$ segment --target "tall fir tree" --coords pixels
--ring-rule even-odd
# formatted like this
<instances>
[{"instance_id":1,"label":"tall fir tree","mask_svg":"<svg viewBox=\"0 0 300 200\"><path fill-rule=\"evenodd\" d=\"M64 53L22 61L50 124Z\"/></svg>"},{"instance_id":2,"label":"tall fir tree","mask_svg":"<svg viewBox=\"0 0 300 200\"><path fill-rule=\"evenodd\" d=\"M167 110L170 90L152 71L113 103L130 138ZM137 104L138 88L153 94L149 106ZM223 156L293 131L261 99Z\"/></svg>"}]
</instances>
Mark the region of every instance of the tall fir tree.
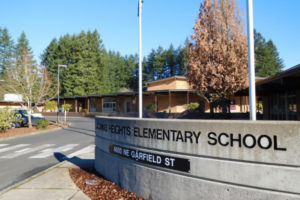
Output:
<instances>
[{"instance_id":1,"label":"tall fir tree","mask_svg":"<svg viewBox=\"0 0 300 200\"><path fill-rule=\"evenodd\" d=\"M62 37L57 41L54 39L49 45L42 56L41 55L43 61L49 70L54 80L57 74L57 68L58 64L64 64L68 66L66 69L61 71L62 94L66 96L76 95L99 94L105 92L105 80L103 80L103 66L101 58L103 54L104 48L99 33L96 31L81 32L80 34L71 36L68 34Z\"/></svg>"},{"instance_id":2,"label":"tall fir tree","mask_svg":"<svg viewBox=\"0 0 300 200\"><path fill-rule=\"evenodd\" d=\"M169 49L165 51L165 60L166 58L165 66L167 73L166 77L167 76L173 76L178 75L178 68L177 70L178 66L176 60L177 55L175 54L177 53L174 48L173 44L172 43L169 47Z\"/></svg>"},{"instance_id":3,"label":"tall fir tree","mask_svg":"<svg viewBox=\"0 0 300 200\"><path fill-rule=\"evenodd\" d=\"M127 85L130 89L134 91L138 91L138 56L136 53L135 55L131 55L125 58L127 67L128 67L129 72L129 76L127 80Z\"/></svg>"},{"instance_id":4,"label":"tall fir tree","mask_svg":"<svg viewBox=\"0 0 300 200\"><path fill-rule=\"evenodd\" d=\"M0 79L5 73L10 61L11 61L13 54L14 48L14 44L12 39L8 32L7 28L0 28Z\"/></svg>"},{"instance_id":5,"label":"tall fir tree","mask_svg":"<svg viewBox=\"0 0 300 200\"><path fill-rule=\"evenodd\" d=\"M255 30L254 34L255 46L255 66L256 76L265 77L274 75L279 72L281 71L284 66L283 62L279 55L278 51L275 45L272 40L266 41L266 40L260 33Z\"/></svg>"},{"instance_id":6,"label":"tall fir tree","mask_svg":"<svg viewBox=\"0 0 300 200\"><path fill-rule=\"evenodd\" d=\"M186 43L183 47L179 46L176 50L172 44L171 44L168 49L164 49L163 47L159 46L156 50L152 49L152 50L146 59L145 63L143 65L143 78L144 82L147 82L165 78L178 75L186 75L187 69L187 60L188 44Z\"/></svg>"},{"instance_id":7,"label":"tall fir tree","mask_svg":"<svg viewBox=\"0 0 300 200\"><path fill-rule=\"evenodd\" d=\"M68 66L66 69L61 71L61 81L62 95L68 96L77 95L100 94L107 93L118 92L122 89L127 89L131 86L135 86L136 60L136 56L123 57L119 52L107 51L105 49L99 34L96 30L93 32L81 32L80 34L71 36L67 34L58 40L54 39L46 49L41 57L44 63L48 68L53 80L56 81L57 69L58 64L64 64Z\"/></svg>"}]
</instances>

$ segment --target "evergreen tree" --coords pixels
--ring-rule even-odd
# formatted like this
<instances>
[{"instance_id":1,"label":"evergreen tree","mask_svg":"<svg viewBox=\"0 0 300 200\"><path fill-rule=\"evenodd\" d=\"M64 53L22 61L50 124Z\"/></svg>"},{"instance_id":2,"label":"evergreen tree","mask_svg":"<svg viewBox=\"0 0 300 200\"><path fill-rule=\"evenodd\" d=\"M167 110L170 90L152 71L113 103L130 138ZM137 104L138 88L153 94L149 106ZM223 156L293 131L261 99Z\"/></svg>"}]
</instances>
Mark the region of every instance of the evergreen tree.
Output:
<instances>
[{"instance_id":1,"label":"evergreen tree","mask_svg":"<svg viewBox=\"0 0 300 200\"><path fill-rule=\"evenodd\" d=\"M184 75L184 77L187 73L188 65L188 61L187 57L188 53L188 49L190 42L188 38L187 38L185 42L184 47L179 47L178 50L177 62L179 65L179 75Z\"/></svg>"},{"instance_id":2,"label":"evergreen tree","mask_svg":"<svg viewBox=\"0 0 300 200\"><path fill-rule=\"evenodd\" d=\"M49 46L46 49L41 57L42 60L44 65L47 66L49 73L55 82L57 81L56 78L57 72L57 68L58 64L61 64L60 60L59 62L58 47L58 43L56 39L54 39L50 42Z\"/></svg>"},{"instance_id":3,"label":"evergreen tree","mask_svg":"<svg viewBox=\"0 0 300 200\"><path fill-rule=\"evenodd\" d=\"M277 49L272 40L266 42L265 38L258 32L256 31L254 32L255 46L255 63L256 67L255 68L257 77L258 76L263 77L275 75L276 73L280 72L283 67L284 67L282 59L279 56Z\"/></svg>"},{"instance_id":4,"label":"evergreen tree","mask_svg":"<svg viewBox=\"0 0 300 200\"><path fill-rule=\"evenodd\" d=\"M186 75L188 62L187 64L187 52L188 43L186 43L184 47L179 46L176 50L172 44L171 44L168 49L164 49L163 47L159 46L156 50L152 49L152 50L146 59L143 65L143 80L145 83L151 81L167 78L172 76L181 75Z\"/></svg>"},{"instance_id":5,"label":"evergreen tree","mask_svg":"<svg viewBox=\"0 0 300 200\"><path fill-rule=\"evenodd\" d=\"M128 90L132 89L134 90L136 89L135 82L136 78L135 77L137 62L137 56L128 56L130 57L125 56L125 57L121 56L119 52L108 51L104 64L106 69L108 70L108 75L107 73L108 80L107 84L108 92L120 92L120 90Z\"/></svg>"},{"instance_id":6,"label":"evergreen tree","mask_svg":"<svg viewBox=\"0 0 300 200\"><path fill-rule=\"evenodd\" d=\"M8 65L12 58L14 49L14 45L12 40L9 34L7 29L5 27L4 29L0 28L0 80L2 76L6 71L6 69Z\"/></svg>"},{"instance_id":7,"label":"evergreen tree","mask_svg":"<svg viewBox=\"0 0 300 200\"><path fill-rule=\"evenodd\" d=\"M155 53L155 55L153 65L153 75L152 80L156 80L165 78L169 77L167 75L168 68L167 70L165 63L166 63L166 54L164 49L160 46L159 46Z\"/></svg>"},{"instance_id":8,"label":"evergreen tree","mask_svg":"<svg viewBox=\"0 0 300 200\"><path fill-rule=\"evenodd\" d=\"M104 48L99 34L95 29L94 33L89 31L86 33L82 31L80 34L71 36L68 34L60 38L58 42L54 39L49 45L42 56L43 61L49 70L54 80L57 74L57 68L58 64L64 64L68 66L64 71L63 69L61 73L62 93L66 96L94 94L100 94L106 91L105 87L104 72L106 71L102 62L102 57L104 54Z\"/></svg>"},{"instance_id":9,"label":"evergreen tree","mask_svg":"<svg viewBox=\"0 0 300 200\"><path fill-rule=\"evenodd\" d=\"M171 44L168 50L165 51L165 55L166 63L165 61L166 76L169 77L173 76L178 75L178 66L176 61L177 61L176 59L177 55L176 55L177 53L174 48L172 44Z\"/></svg>"},{"instance_id":10,"label":"evergreen tree","mask_svg":"<svg viewBox=\"0 0 300 200\"><path fill-rule=\"evenodd\" d=\"M127 86L134 91L138 91L138 60L138 56L136 53L135 55L131 55L125 58L127 67L128 67L129 73L130 74L127 80Z\"/></svg>"}]
</instances>

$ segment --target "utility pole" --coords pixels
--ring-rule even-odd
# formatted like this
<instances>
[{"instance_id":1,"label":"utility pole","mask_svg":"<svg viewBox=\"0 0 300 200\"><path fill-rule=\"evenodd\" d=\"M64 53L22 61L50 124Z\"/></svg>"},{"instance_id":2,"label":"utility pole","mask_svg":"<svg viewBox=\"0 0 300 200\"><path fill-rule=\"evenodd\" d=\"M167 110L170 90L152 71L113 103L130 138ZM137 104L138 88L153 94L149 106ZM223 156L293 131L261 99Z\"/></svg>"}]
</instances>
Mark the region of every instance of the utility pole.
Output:
<instances>
[{"instance_id":1,"label":"utility pole","mask_svg":"<svg viewBox=\"0 0 300 200\"><path fill-rule=\"evenodd\" d=\"M247 8L247 12L248 36L248 55L249 75L249 92L250 112L250 120L255 121L256 121L256 94L255 77L255 73L254 46L254 41L253 22L253 4L252 0L246 0L248 1Z\"/></svg>"},{"instance_id":2,"label":"utility pole","mask_svg":"<svg viewBox=\"0 0 300 200\"><path fill-rule=\"evenodd\" d=\"M58 67L58 71L57 86L57 97L58 95L57 104L57 122L59 122L59 112L60 98L60 94L59 85L60 87L59 81L60 77L59 70L60 67L66 68L68 66L66 65L60 65L59 63Z\"/></svg>"}]
</instances>

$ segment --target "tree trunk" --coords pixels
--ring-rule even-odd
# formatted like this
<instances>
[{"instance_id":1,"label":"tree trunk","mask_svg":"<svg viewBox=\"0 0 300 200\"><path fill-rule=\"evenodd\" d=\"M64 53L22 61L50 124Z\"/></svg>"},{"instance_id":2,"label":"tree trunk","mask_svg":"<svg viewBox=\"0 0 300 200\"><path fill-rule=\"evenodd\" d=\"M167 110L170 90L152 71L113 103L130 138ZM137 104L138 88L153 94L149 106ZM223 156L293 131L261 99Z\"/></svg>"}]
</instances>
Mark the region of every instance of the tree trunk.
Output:
<instances>
[{"instance_id":1,"label":"tree trunk","mask_svg":"<svg viewBox=\"0 0 300 200\"><path fill-rule=\"evenodd\" d=\"M209 102L210 108L210 114L209 118L212 119L214 119L214 107L212 102Z\"/></svg>"},{"instance_id":2,"label":"tree trunk","mask_svg":"<svg viewBox=\"0 0 300 200\"><path fill-rule=\"evenodd\" d=\"M31 106L31 102L29 102L28 105L28 112L27 110L28 114L28 128L32 128L32 123L31 116L32 110Z\"/></svg>"},{"instance_id":3,"label":"tree trunk","mask_svg":"<svg viewBox=\"0 0 300 200\"><path fill-rule=\"evenodd\" d=\"M224 118L227 119L231 118L230 117L230 100L225 99L227 98L222 98L220 102L220 105L222 109L222 113Z\"/></svg>"}]
</instances>

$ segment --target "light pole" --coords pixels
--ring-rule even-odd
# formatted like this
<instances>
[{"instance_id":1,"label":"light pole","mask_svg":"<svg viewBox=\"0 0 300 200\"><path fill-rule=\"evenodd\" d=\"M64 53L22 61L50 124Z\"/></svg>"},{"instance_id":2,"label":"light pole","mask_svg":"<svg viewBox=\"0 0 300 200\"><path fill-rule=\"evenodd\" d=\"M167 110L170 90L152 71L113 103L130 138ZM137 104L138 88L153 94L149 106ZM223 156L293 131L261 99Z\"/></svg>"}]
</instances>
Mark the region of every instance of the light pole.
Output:
<instances>
[{"instance_id":1,"label":"light pole","mask_svg":"<svg viewBox=\"0 0 300 200\"><path fill-rule=\"evenodd\" d=\"M59 122L59 110L60 98L59 100L60 96L59 95L60 95L59 88L59 84L60 86L59 81L60 77L59 68L61 67L66 68L67 66L68 65L64 65L58 64L58 71L57 86L57 97L58 95L57 103L57 122Z\"/></svg>"}]
</instances>

